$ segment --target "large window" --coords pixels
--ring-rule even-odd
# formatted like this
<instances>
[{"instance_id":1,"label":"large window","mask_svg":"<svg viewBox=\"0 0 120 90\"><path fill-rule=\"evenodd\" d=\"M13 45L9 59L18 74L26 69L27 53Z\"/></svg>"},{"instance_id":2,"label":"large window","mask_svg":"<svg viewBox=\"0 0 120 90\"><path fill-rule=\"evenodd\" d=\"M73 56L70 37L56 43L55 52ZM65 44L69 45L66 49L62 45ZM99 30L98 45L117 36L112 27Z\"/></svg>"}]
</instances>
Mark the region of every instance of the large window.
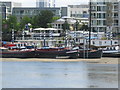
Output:
<instances>
[{"instance_id":1,"label":"large window","mask_svg":"<svg viewBox=\"0 0 120 90\"><path fill-rule=\"evenodd\" d=\"M104 13L97 13L97 18L104 18L102 19L106 18L106 14Z\"/></svg>"},{"instance_id":2,"label":"large window","mask_svg":"<svg viewBox=\"0 0 120 90\"><path fill-rule=\"evenodd\" d=\"M104 6L97 6L97 11L106 11L106 7Z\"/></svg>"}]
</instances>

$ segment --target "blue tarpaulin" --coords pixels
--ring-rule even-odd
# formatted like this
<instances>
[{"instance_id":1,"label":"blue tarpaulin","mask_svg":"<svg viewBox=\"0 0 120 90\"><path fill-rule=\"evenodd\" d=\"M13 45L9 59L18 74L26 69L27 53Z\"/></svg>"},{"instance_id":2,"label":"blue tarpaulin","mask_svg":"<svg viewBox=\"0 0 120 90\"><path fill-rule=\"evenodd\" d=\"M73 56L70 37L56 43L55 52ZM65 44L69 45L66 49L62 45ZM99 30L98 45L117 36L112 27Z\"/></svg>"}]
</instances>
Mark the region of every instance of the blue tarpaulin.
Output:
<instances>
[{"instance_id":1,"label":"blue tarpaulin","mask_svg":"<svg viewBox=\"0 0 120 90\"><path fill-rule=\"evenodd\" d=\"M90 37L90 39L97 39L97 37ZM89 39L89 37L84 37L87 39Z\"/></svg>"},{"instance_id":2,"label":"blue tarpaulin","mask_svg":"<svg viewBox=\"0 0 120 90\"><path fill-rule=\"evenodd\" d=\"M7 44L7 42L6 41L2 41L3 44Z\"/></svg>"}]
</instances>

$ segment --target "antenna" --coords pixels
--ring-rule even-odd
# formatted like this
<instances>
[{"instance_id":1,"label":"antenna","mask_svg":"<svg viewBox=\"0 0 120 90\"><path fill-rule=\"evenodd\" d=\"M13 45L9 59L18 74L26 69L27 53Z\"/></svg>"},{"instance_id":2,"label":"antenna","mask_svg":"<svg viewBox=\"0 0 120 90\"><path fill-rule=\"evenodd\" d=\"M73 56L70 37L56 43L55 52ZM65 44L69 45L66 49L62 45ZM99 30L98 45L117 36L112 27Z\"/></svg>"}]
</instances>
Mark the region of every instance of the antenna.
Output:
<instances>
[{"instance_id":1,"label":"antenna","mask_svg":"<svg viewBox=\"0 0 120 90\"><path fill-rule=\"evenodd\" d=\"M51 4L50 0L49 1L49 7L50 9L50 4Z\"/></svg>"},{"instance_id":2,"label":"antenna","mask_svg":"<svg viewBox=\"0 0 120 90\"><path fill-rule=\"evenodd\" d=\"M54 8L55 6L55 0L54 1Z\"/></svg>"}]
</instances>

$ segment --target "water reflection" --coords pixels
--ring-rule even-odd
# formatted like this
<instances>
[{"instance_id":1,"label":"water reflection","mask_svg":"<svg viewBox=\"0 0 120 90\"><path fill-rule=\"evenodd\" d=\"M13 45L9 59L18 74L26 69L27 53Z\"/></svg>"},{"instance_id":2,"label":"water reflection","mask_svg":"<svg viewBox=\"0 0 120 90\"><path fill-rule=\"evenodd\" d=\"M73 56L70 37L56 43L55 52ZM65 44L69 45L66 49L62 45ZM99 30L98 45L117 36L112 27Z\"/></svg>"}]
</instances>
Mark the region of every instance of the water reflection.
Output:
<instances>
[{"instance_id":1,"label":"water reflection","mask_svg":"<svg viewBox=\"0 0 120 90\"><path fill-rule=\"evenodd\" d=\"M110 65L88 64L84 62L3 62L3 88L80 88L99 87L103 88L106 87L106 89L108 84L110 89L110 87L114 88L117 87L117 65Z\"/></svg>"},{"instance_id":2,"label":"water reflection","mask_svg":"<svg viewBox=\"0 0 120 90\"><path fill-rule=\"evenodd\" d=\"M118 89L118 82L117 84L118 80L118 65L109 65L101 64L103 65L99 64L97 65L93 64L91 65L90 63L88 66L87 64L88 70L88 79L89 77L88 82L88 87L90 87L95 88L93 87L97 88L95 87L99 88L100 87L106 88L110 88L117 87Z\"/></svg>"}]
</instances>

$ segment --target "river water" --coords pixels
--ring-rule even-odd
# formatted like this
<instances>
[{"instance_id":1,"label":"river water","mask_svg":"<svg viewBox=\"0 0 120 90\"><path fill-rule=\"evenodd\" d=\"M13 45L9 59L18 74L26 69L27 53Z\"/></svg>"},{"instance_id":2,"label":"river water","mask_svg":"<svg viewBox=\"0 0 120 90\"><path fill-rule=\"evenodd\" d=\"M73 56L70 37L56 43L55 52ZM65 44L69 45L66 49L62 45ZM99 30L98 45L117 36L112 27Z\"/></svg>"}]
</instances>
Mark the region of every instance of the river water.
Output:
<instances>
[{"instance_id":1,"label":"river water","mask_svg":"<svg viewBox=\"0 0 120 90\"><path fill-rule=\"evenodd\" d=\"M2 62L2 87L5 88L118 88L118 65L116 64L97 64L93 63L93 64L85 62L45 62L34 61L28 62L11 62L5 61L7 62Z\"/></svg>"}]
</instances>

